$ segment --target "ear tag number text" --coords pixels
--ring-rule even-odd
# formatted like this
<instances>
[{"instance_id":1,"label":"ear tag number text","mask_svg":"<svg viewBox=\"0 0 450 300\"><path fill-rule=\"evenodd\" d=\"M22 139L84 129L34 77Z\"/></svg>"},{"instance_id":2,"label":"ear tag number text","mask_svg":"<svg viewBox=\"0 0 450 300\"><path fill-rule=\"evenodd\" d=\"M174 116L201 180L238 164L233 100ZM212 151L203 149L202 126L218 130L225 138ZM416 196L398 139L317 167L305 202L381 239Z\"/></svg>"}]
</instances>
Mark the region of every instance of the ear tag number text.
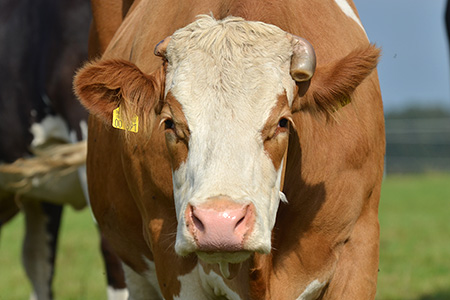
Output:
<instances>
[{"instance_id":1,"label":"ear tag number text","mask_svg":"<svg viewBox=\"0 0 450 300\"><path fill-rule=\"evenodd\" d=\"M132 123L127 124L123 121L120 115L120 107L119 107L114 110L113 111L113 117L112 126L115 128L133 132L137 133L138 131L138 116L134 116L131 122Z\"/></svg>"}]
</instances>

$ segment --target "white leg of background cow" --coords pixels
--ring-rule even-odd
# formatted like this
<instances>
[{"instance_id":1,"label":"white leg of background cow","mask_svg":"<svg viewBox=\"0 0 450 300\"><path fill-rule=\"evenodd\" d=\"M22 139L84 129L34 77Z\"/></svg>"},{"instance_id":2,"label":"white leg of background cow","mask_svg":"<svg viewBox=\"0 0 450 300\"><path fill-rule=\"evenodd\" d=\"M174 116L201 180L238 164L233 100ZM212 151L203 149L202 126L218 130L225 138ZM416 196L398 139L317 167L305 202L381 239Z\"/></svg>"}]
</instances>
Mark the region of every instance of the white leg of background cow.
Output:
<instances>
[{"instance_id":1,"label":"white leg of background cow","mask_svg":"<svg viewBox=\"0 0 450 300\"><path fill-rule=\"evenodd\" d=\"M23 249L22 258L26 273L33 286L33 292L29 299L43 300L52 299L52 281L58 232L62 210L62 206L40 202L33 199L33 201L23 201L23 210L25 214L26 233L23 245Z\"/></svg>"},{"instance_id":2,"label":"white leg of background cow","mask_svg":"<svg viewBox=\"0 0 450 300\"><path fill-rule=\"evenodd\" d=\"M163 300L159 287L154 266L148 271L145 277L135 272L130 268L123 263L123 268L125 273L126 281L129 292L130 293L129 300ZM151 266L152 262L148 264Z\"/></svg>"}]
</instances>

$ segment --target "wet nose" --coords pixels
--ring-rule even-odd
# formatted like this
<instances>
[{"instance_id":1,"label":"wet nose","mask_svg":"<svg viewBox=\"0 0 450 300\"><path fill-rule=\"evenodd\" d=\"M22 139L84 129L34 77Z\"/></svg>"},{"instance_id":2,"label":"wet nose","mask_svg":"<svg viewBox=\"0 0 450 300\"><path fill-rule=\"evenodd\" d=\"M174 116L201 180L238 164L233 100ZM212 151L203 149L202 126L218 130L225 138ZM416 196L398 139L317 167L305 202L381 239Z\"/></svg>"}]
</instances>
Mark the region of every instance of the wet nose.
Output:
<instances>
[{"instance_id":1,"label":"wet nose","mask_svg":"<svg viewBox=\"0 0 450 300\"><path fill-rule=\"evenodd\" d=\"M231 252L243 250L246 238L253 228L254 220L254 212L253 205L249 204L239 204L227 197L217 197L213 198L209 198L206 203L198 206L188 206L186 214L187 225L197 244L199 251L210 251Z\"/></svg>"}]
</instances>

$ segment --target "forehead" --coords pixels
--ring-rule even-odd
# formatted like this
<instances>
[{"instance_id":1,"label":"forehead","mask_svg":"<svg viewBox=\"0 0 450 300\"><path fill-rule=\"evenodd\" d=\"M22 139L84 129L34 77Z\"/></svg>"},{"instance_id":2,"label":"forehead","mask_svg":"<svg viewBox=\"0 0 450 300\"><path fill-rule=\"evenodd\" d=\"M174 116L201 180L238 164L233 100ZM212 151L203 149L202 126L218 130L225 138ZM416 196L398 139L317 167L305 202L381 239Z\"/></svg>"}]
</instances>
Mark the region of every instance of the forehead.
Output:
<instances>
[{"instance_id":1,"label":"forehead","mask_svg":"<svg viewBox=\"0 0 450 300\"><path fill-rule=\"evenodd\" d=\"M219 111L222 117L232 117L236 120L246 117L250 114L264 118L275 104L278 95L286 93L291 104L294 84L289 74L290 58L292 54L292 47L284 31L275 26L257 22L248 22L236 17L218 21L210 17L204 17L186 27L175 32L167 48L166 55L169 62L166 79L166 92L170 91L181 104L189 122L189 114L201 114L197 111L200 106L204 112L210 114Z\"/></svg>"}]
</instances>

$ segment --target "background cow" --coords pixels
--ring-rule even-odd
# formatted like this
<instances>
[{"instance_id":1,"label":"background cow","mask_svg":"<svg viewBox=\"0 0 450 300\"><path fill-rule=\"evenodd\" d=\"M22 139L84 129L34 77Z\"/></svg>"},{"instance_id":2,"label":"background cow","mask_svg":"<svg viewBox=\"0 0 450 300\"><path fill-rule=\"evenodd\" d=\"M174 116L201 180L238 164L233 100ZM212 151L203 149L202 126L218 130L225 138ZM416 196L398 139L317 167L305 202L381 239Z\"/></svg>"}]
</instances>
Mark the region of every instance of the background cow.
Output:
<instances>
[{"instance_id":1,"label":"background cow","mask_svg":"<svg viewBox=\"0 0 450 300\"><path fill-rule=\"evenodd\" d=\"M352 1L283 1L273 4L262 1L199 1L194 4L171 1L142 1L134 2L106 49L101 59L85 66L75 78L75 87L78 95L91 114L89 125L88 178L92 207L101 229L125 263L132 299L374 299L378 266L379 229L377 216L385 148L382 104L376 70L379 51L370 45ZM98 31L91 38L93 51L102 52L102 38L111 38ZM117 25L96 19L94 23L100 28L109 28ZM112 125L126 129L140 127L137 133L112 129ZM151 56L153 46L165 38L155 50L163 59ZM195 19L201 13L210 13L219 21L207 16Z\"/></svg>"},{"instance_id":2,"label":"background cow","mask_svg":"<svg viewBox=\"0 0 450 300\"><path fill-rule=\"evenodd\" d=\"M30 1L0 0L0 182L0 227L21 209L25 213L26 231L23 247L23 260L26 272L33 285L33 298L42 299L52 299L52 281L58 233L62 212L62 205L68 204L78 210L86 206L86 201L80 183L77 169L85 163L86 146L84 142L75 143L87 137L86 112L74 98L72 90L72 78L75 70L87 57L87 45L89 25L91 18L89 1L52 1L48 0ZM120 263L110 250L106 242L102 240L102 248L107 269L110 299L124 299L127 295ZM80 174L84 177L85 171L81 169Z\"/></svg>"}]
</instances>

